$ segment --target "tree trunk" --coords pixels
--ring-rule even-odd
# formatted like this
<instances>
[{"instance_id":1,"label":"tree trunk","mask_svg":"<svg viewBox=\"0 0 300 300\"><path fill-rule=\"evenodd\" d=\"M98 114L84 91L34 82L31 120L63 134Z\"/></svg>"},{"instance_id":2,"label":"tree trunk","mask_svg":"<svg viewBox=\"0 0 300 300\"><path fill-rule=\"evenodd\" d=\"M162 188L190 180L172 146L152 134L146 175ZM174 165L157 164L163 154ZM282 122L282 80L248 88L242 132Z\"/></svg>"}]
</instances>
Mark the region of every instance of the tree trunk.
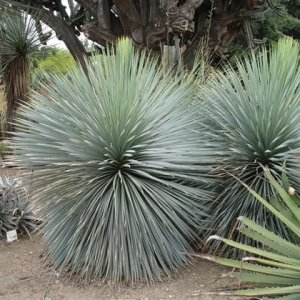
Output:
<instances>
[{"instance_id":1,"label":"tree trunk","mask_svg":"<svg viewBox=\"0 0 300 300\"><path fill-rule=\"evenodd\" d=\"M29 80L29 65L28 58L24 56L19 56L7 64L5 68L3 76L4 86L4 93L6 100L6 120L5 137L10 137L15 127L14 123L17 111L21 104L27 101L28 97L29 87L28 88Z\"/></svg>"}]
</instances>

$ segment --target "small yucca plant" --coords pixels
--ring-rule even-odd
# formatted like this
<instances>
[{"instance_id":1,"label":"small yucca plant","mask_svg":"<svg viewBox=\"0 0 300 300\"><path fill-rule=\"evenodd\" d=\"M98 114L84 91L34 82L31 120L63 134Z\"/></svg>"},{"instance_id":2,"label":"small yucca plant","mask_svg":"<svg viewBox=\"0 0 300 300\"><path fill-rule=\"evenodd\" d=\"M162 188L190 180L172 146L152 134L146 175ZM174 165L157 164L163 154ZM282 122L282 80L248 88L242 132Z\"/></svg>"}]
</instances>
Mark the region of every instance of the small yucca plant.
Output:
<instances>
[{"instance_id":1,"label":"small yucca plant","mask_svg":"<svg viewBox=\"0 0 300 300\"><path fill-rule=\"evenodd\" d=\"M253 247L224 238L217 236L210 237L210 240L217 240L222 242L231 247L244 251L253 256L244 257L241 261L231 259L211 257L204 257L223 265L239 269L240 271L233 274L241 281L255 284L256 287L229 293L244 296L269 296L276 299L295 300L300 299L300 246L290 242L262 226L256 224L248 218L239 217L239 230L241 234L260 243L260 248ZM294 235L300 238L300 200L295 193L294 188L278 184L271 174L270 170L265 170L266 176L272 186L281 198L272 205L253 190L246 186L251 195L262 205L278 218Z\"/></svg>"},{"instance_id":2,"label":"small yucca plant","mask_svg":"<svg viewBox=\"0 0 300 300\"><path fill-rule=\"evenodd\" d=\"M5 236L7 231L16 229L20 235L26 234L31 238L31 233L37 226L40 223L36 216L27 196L26 192L24 188L19 181L9 178L5 176L0 176L0 236Z\"/></svg>"},{"instance_id":3,"label":"small yucca plant","mask_svg":"<svg viewBox=\"0 0 300 300\"><path fill-rule=\"evenodd\" d=\"M15 11L3 4L0 13L0 54L1 60L0 62L3 75L3 79L6 104L6 121L5 136L13 129L12 125L16 115L16 111L22 102L26 101L29 93L29 60L32 55L37 52L38 48L41 45L38 33L35 27L35 21L28 15Z\"/></svg>"},{"instance_id":4,"label":"small yucca plant","mask_svg":"<svg viewBox=\"0 0 300 300\"><path fill-rule=\"evenodd\" d=\"M269 215L265 207L255 200L252 194L247 193L243 187L234 177L238 178L267 200L274 195L274 188L264 179L262 166L268 167L275 178L279 180L284 164L292 184L296 189L300 188L300 171L298 165L300 161L300 93L299 44L292 40L281 40L276 46L269 51L265 48L260 54L253 54L244 60L239 61L235 70L228 66L223 73L217 74L201 92L201 106L208 119L209 133L212 140L219 142L223 150L213 154L219 163L216 173L223 177L218 189L219 196L210 219L210 228L220 236L236 239L240 241L252 242L238 233L236 217L242 215L280 234L289 239L293 239L288 230L276 217ZM222 245L217 240L210 245L213 250L220 251L224 254L227 248ZM228 255L234 255L231 251Z\"/></svg>"},{"instance_id":5,"label":"small yucca plant","mask_svg":"<svg viewBox=\"0 0 300 300\"><path fill-rule=\"evenodd\" d=\"M17 162L21 167L33 169L33 189L45 220L42 229L50 256L55 266L88 281L101 278L115 282L123 280L131 283L143 279L150 281L161 278L161 273L167 274L187 261L187 253L193 251L189 243L196 238L202 218L206 215L206 206L209 194L201 189L201 185L210 180L206 175L211 167L211 146L200 140L203 133L196 127L199 121L193 105L187 105L190 88L178 79L165 76L156 60L144 52L136 52L130 40L122 40L117 44L115 53L107 53L88 66L88 78L82 69L70 71L69 78L57 77L55 83L48 86L45 95L36 95L29 107L23 107L14 143Z\"/></svg>"}]
</instances>

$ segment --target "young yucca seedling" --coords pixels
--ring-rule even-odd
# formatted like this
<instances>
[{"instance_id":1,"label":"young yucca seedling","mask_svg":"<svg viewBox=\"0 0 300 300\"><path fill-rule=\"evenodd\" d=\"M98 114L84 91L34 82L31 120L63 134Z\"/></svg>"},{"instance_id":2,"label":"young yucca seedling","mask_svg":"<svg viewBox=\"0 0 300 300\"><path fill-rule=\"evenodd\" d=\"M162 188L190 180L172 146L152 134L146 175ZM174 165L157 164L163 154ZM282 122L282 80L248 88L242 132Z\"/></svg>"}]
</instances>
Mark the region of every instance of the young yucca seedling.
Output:
<instances>
[{"instance_id":1,"label":"young yucca seedling","mask_svg":"<svg viewBox=\"0 0 300 300\"><path fill-rule=\"evenodd\" d=\"M103 54L96 62L88 64L88 78L82 69L72 70L68 78L57 77L55 83L47 86L45 95L36 95L29 107L23 107L14 143L17 162L21 167L33 169L33 189L45 220L42 229L50 256L55 266L88 281L101 278L115 282L122 281L133 282L140 280L152 281L161 278L161 273L167 274L187 261L187 255L192 249L189 243L196 238L202 218L206 216L206 206L211 194L201 189L201 185L211 180L205 175L211 170L211 146L197 137L204 134L198 130L198 115L187 100L191 89L179 79L164 75L157 61L144 52L136 52L130 40L120 40L117 45L115 52Z\"/></svg>"},{"instance_id":2,"label":"young yucca seedling","mask_svg":"<svg viewBox=\"0 0 300 300\"><path fill-rule=\"evenodd\" d=\"M260 243L260 248L253 247L224 238L217 236L211 236L209 240L215 240L220 241L231 247L244 251L253 256L244 257L241 261L231 259L211 257L204 256L205 258L226 266L240 269L240 272L236 272L233 276L244 282L256 284L256 288L235 291L230 293L243 296L267 296L278 299L293 300L300 299L300 246L290 242L262 226L258 225L250 219L243 217L239 217L239 230L241 234ZM300 239L300 200L295 194L295 189L285 185L285 188L276 182L269 169L266 169L265 174L270 183L281 199L272 205L258 194L252 189L245 185L249 193L262 205L271 213L275 216L296 236Z\"/></svg>"},{"instance_id":3,"label":"young yucca seedling","mask_svg":"<svg viewBox=\"0 0 300 300\"><path fill-rule=\"evenodd\" d=\"M249 57L237 62L236 71L229 66L221 73L217 74L201 92L201 105L208 120L210 138L219 143L223 150L213 154L219 163L216 173L222 176L222 181L218 187L219 196L216 201L210 220L210 228L220 236L234 238L238 241L252 242L238 233L236 229L238 225L236 218L242 215L292 240L292 236L283 224L275 217L270 215L264 206L257 202L252 194L247 193L243 187L234 177L238 178L267 200L274 195L274 187L264 178L262 166L268 167L275 178L279 180L285 163L286 172L290 175L291 183L296 189L300 188L300 172L299 168L300 156L300 91L299 46L298 42L286 39L281 41L269 51L265 48L260 54L253 54ZM213 250L220 251L224 254L228 248L216 240L210 245ZM234 250L227 255L239 254Z\"/></svg>"}]
</instances>

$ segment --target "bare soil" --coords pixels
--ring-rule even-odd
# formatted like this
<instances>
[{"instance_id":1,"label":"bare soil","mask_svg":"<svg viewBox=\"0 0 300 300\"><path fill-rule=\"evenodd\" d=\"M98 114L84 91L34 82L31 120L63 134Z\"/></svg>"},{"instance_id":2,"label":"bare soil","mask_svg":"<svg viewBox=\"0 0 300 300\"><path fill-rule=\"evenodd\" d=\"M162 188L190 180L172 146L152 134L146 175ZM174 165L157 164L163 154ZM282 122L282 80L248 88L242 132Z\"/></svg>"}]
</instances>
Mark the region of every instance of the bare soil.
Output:
<instances>
[{"instance_id":1,"label":"bare soil","mask_svg":"<svg viewBox=\"0 0 300 300\"><path fill-rule=\"evenodd\" d=\"M196 259L191 267L180 269L174 279L152 285L140 284L134 287L129 287L123 286L113 287L106 284L94 284L84 287L80 287L63 279L54 271L50 268L45 266L41 257L43 249L41 240L37 239L33 241L22 237L19 241L8 243L4 240L0 240L0 300L58 300L62 299L69 300L80 300L84 299L89 300L122 300L165 300L169 299L178 300L190 299L209 300L232 300L240 298L212 295L211 293L223 288L229 287L236 283L229 279L222 278L222 275L230 272L230 270L200 259Z\"/></svg>"},{"instance_id":2,"label":"bare soil","mask_svg":"<svg viewBox=\"0 0 300 300\"><path fill-rule=\"evenodd\" d=\"M7 300L109 300L183 300L187 299L198 300L237 300L242 298L229 296L217 296L215 292L224 289L226 290L233 286L235 286L239 283L223 276L225 274L229 274L231 270L222 267L213 263L196 258L191 266L179 269L177 274L175 274L173 279L151 285L147 285L142 283L132 287L121 285L117 287L106 284L93 284L83 287L70 282L60 277L59 274L49 267L45 266L42 257L43 253L43 244L41 239L36 239L32 241L26 238L10 243L5 240L0 238L0 300ZM18 177L19 173L15 168L5 168L0 158L0 175Z\"/></svg>"}]
</instances>

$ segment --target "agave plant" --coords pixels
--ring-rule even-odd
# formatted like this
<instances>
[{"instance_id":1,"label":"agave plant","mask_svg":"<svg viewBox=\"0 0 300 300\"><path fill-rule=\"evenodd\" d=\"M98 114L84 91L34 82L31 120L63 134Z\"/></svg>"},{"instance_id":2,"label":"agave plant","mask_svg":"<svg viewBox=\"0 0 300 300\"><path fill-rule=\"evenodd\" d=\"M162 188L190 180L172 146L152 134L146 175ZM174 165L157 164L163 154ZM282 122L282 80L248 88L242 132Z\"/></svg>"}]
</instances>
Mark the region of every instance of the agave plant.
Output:
<instances>
[{"instance_id":1,"label":"agave plant","mask_svg":"<svg viewBox=\"0 0 300 300\"><path fill-rule=\"evenodd\" d=\"M210 219L210 228L220 236L236 239L238 241L252 241L238 233L236 217L243 215L292 241L292 236L283 224L275 217L269 215L265 207L255 200L252 194L247 193L243 187L234 177L238 178L264 198L269 199L274 193L274 188L264 179L262 166L268 167L276 179L280 179L284 164L293 186L298 189L300 185L300 171L298 165L300 161L300 93L299 44L295 41L286 39L281 41L269 51L263 49L259 55L253 54L244 60L238 61L235 69L228 67L221 73L215 75L207 86L202 89L201 96L202 100L201 105L204 112L208 118L209 132L211 139L219 142L224 149L214 154L219 165L215 172L222 176L222 181L218 187L218 197ZM216 240L209 246L215 251L221 251L224 255L228 248ZM227 255L240 254L231 252Z\"/></svg>"},{"instance_id":2,"label":"agave plant","mask_svg":"<svg viewBox=\"0 0 300 300\"><path fill-rule=\"evenodd\" d=\"M31 237L30 233L35 229L40 222L36 216L30 203L25 190L22 186L19 181L9 178L5 176L0 176L0 236L5 236L6 232L10 230L16 229L20 235L26 234Z\"/></svg>"},{"instance_id":3,"label":"agave plant","mask_svg":"<svg viewBox=\"0 0 300 300\"><path fill-rule=\"evenodd\" d=\"M207 210L207 202L212 196L200 187L211 180L206 174L210 171L212 163L210 154L214 148L197 137L205 134L198 127L199 118L193 106L186 101L191 90L189 85L179 84L180 79L165 76L157 61L145 52L136 52L131 41L124 39L117 44L115 52L108 52L88 65L88 78L82 69L71 70L68 77L56 77L54 84L44 87L48 91L43 95L36 94L31 104L23 109L14 141L16 160L21 167L33 169L33 189L45 220L42 229L50 257L56 267L87 281L101 278L115 282L119 281L134 282L140 280L153 281L188 261L187 253L192 251L190 242L194 240Z\"/></svg>"},{"instance_id":4,"label":"agave plant","mask_svg":"<svg viewBox=\"0 0 300 300\"><path fill-rule=\"evenodd\" d=\"M269 296L276 299L295 300L300 299L300 246L292 243L262 226L258 225L248 218L242 217L238 217L240 224L239 229L240 233L260 243L260 248L254 247L217 236L210 237L210 240L217 240L222 242L229 246L245 251L255 256L244 257L242 261L224 258L204 257L223 265L239 269L241 270L233 275L243 282L252 283L256 283L256 288L235 291L230 293L245 296ZM252 196L262 205L278 218L296 236L300 239L300 200L295 193L295 189L286 185L280 185L271 174L270 170L266 169L265 172L267 178L274 189L278 193L280 200L271 204L250 188L245 185Z\"/></svg>"}]
</instances>

